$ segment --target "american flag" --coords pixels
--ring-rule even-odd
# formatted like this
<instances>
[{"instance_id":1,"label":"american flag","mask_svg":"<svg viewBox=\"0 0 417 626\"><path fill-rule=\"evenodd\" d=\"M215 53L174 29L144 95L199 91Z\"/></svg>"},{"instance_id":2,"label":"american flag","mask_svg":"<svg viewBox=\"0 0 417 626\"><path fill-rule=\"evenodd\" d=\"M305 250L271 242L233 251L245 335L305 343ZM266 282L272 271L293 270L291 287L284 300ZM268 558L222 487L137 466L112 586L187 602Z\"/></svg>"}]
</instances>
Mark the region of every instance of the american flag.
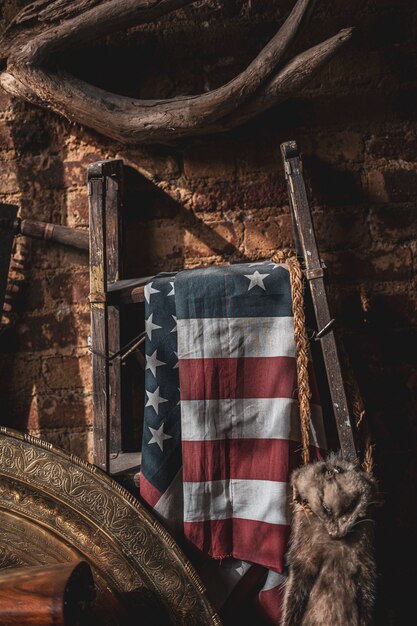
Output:
<instances>
[{"instance_id":1,"label":"american flag","mask_svg":"<svg viewBox=\"0 0 417 626\"><path fill-rule=\"evenodd\" d=\"M288 481L291 470L301 463L301 439L298 413L296 360L290 284L288 266L269 262L211 267L158 276L145 287L146 346L145 411L140 488L141 495L182 545L192 545L195 564L208 589L208 595L218 608L225 605L240 586L245 588L243 580L253 580L258 608L271 624L278 624L280 613L280 587L283 580L290 519ZM326 446L319 397L313 384L310 442L317 457ZM264 585L259 589L260 576Z\"/></svg>"}]
</instances>

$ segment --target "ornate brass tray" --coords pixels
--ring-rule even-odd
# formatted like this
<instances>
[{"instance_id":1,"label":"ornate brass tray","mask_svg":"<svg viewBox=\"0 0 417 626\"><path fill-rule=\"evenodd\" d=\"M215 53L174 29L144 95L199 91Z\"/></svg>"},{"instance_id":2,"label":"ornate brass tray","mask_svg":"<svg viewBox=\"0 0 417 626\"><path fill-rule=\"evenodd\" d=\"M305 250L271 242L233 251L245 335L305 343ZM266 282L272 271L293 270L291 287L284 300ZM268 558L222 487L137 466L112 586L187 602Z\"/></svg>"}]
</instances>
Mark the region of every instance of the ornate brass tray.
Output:
<instances>
[{"instance_id":1,"label":"ornate brass tray","mask_svg":"<svg viewBox=\"0 0 417 626\"><path fill-rule=\"evenodd\" d=\"M169 534L135 498L100 470L36 438L0 427L0 568L63 562L82 558L89 562L93 571L97 594L89 624L108 626L181 624L191 626L220 625L220 620L205 595L204 587L194 570Z\"/></svg>"}]
</instances>

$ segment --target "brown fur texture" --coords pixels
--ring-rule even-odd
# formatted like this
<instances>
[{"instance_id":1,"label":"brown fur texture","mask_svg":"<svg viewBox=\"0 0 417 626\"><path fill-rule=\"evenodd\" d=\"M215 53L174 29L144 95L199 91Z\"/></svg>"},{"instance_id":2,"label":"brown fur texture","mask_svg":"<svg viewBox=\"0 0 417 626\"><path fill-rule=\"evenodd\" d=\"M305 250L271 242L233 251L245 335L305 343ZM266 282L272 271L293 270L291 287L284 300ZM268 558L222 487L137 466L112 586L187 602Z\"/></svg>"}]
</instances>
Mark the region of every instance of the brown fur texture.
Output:
<instances>
[{"instance_id":1,"label":"brown fur texture","mask_svg":"<svg viewBox=\"0 0 417 626\"><path fill-rule=\"evenodd\" d=\"M287 555L288 577L284 586L282 626L369 626L372 622L376 583L376 566L374 557L373 522L369 515L373 505L377 503L377 487L375 479L355 462L344 460L339 453L332 453L327 460L308 464L295 470L290 478L294 496L290 543Z\"/></svg>"}]
</instances>

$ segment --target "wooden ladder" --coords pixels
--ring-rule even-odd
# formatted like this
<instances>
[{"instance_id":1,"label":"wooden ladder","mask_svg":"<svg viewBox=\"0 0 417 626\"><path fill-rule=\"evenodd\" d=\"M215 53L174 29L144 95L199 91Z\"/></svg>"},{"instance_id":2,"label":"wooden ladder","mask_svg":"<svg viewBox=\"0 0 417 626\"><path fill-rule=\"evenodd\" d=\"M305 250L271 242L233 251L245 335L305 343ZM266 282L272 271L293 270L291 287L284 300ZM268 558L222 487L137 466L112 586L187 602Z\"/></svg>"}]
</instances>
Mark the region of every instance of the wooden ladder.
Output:
<instances>
[{"instance_id":1,"label":"wooden ladder","mask_svg":"<svg viewBox=\"0 0 417 626\"><path fill-rule=\"evenodd\" d=\"M123 162L119 160L108 160L94 163L88 167L88 179L90 238L90 282L91 328L90 349L92 353L93 415L94 463L112 476L125 478L137 471L140 460L140 452L128 453L123 451L122 431L124 415L122 393L121 312L126 305L144 301L144 287L153 277L148 276L131 279L125 279L123 259L124 234L123 205ZM290 141L281 145L298 257L302 262L306 279L309 285L318 329L314 337L320 341L340 447L345 457L356 457L356 445L333 328L334 322L330 314L325 285L325 267L320 258L310 209L303 177L300 152L296 142Z\"/></svg>"}]
</instances>

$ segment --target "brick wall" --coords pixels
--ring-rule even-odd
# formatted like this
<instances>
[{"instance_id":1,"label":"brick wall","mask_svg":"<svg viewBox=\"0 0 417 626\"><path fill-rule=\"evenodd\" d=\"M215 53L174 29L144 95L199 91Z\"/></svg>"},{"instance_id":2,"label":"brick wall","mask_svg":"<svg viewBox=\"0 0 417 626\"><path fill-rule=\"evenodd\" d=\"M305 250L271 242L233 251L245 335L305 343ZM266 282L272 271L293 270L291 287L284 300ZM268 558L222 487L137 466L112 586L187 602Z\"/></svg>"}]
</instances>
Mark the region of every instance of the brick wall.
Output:
<instances>
[{"instance_id":1,"label":"brick wall","mask_svg":"<svg viewBox=\"0 0 417 626\"><path fill-rule=\"evenodd\" d=\"M303 49L349 25L357 26L356 39L300 94L250 124L225 135L181 142L176 146L126 148L0 92L0 200L19 204L22 216L85 228L88 220L85 180L88 162L118 156L141 177L145 192L131 202L140 250L131 255L131 272L142 274L181 267L269 256L276 248L293 244L279 148L280 142L294 138L301 144L320 246L330 271L332 306L361 387L376 448L376 469L386 501L378 525L381 589L377 625L408 623L402 612L411 602L416 571L410 555L416 547L417 426L416 309L417 87L417 8L412 0L321 1L295 48ZM15 306L16 325L1 338L1 422L36 434L85 458L91 449L91 382L87 341L89 327L87 255L64 247L33 241L24 286ZM110 48L100 44L65 61L73 71L103 86L141 97L162 96L211 88L229 79L253 57L291 6L290 0L275 2L228 0L197 4L156 26L152 25L123 37L115 36ZM3 2L4 23L24 3Z\"/></svg>"}]
</instances>

